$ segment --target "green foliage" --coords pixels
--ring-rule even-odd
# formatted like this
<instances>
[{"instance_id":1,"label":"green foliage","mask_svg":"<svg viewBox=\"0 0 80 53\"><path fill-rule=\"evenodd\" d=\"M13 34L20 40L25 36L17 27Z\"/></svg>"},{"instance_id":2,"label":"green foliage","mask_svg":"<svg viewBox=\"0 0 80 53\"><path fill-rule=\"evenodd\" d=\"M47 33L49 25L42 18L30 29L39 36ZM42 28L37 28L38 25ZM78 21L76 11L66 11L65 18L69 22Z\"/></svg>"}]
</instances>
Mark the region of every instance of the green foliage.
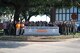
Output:
<instances>
[{"instance_id":1,"label":"green foliage","mask_svg":"<svg viewBox=\"0 0 80 53\"><path fill-rule=\"evenodd\" d=\"M29 0L29 5L30 7L29 11L36 12L38 12L40 14L49 14L50 9L54 4L56 0Z\"/></svg>"},{"instance_id":2,"label":"green foliage","mask_svg":"<svg viewBox=\"0 0 80 53\"><path fill-rule=\"evenodd\" d=\"M63 8L64 7L69 8L73 6L74 4L76 7L76 2L72 2L75 1L76 1L80 3L80 0L0 0L0 6L2 6L2 5L7 7L0 7L0 13L4 13L4 12L8 13L12 13L13 12L15 8L21 9L22 13L24 11L35 12L39 14L49 14L50 12L51 7L55 6L57 8Z\"/></svg>"},{"instance_id":3,"label":"green foliage","mask_svg":"<svg viewBox=\"0 0 80 53\"><path fill-rule=\"evenodd\" d=\"M14 9L9 7L0 7L0 14L10 14L14 13Z\"/></svg>"}]
</instances>

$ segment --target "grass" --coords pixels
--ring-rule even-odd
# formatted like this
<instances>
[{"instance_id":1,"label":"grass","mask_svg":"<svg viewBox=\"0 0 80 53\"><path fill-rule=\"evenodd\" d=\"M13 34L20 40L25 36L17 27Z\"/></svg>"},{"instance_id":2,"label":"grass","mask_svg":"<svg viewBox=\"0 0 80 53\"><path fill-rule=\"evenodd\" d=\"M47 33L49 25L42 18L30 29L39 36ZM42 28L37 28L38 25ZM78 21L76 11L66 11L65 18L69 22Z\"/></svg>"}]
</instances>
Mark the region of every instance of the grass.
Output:
<instances>
[{"instance_id":1,"label":"grass","mask_svg":"<svg viewBox=\"0 0 80 53\"><path fill-rule=\"evenodd\" d=\"M63 39L78 38L80 38L80 33L76 33L75 35L66 35L54 36L0 36L0 40L15 41L59 41Z\"/></svg>"}]
</instances>

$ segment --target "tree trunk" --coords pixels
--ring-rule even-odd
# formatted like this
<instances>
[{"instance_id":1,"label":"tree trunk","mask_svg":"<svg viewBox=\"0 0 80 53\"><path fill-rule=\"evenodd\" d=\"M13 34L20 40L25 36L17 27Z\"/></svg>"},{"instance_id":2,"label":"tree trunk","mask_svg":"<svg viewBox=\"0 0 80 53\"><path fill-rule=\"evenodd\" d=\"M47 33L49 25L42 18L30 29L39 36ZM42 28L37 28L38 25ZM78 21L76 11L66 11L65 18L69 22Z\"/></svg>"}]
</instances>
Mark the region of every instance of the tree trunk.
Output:
<instances>
[{"instance_id":1,"label":"tree trunk","mask_svg":"<svg viewBox=\"0 0 80 53\"><path fill-rule=\"evenodd\" d=\"M14 17L14 21L19 21L19 15L21 11L18 7L17 9L16 7Z\"/></svg>"},{"instance_id":2,"label":"tree trunk","mask_svg":"<svg viewBox=\"0 0 80 53\"><path fill-rule=\"evenodd\" d=\"M27 21L29 21L31 17L30 15L27 19Z\"/></svg>"},{"instance_id":3,"label":"tree trunk","mask_svg":"<svg viewBox=\"0 0 80 53\"><path fill-rule=\"evenodd\" d=\"M53 22L51 23L55 22L56 16L56 8L53 6L50 11L50 22Z\"/></svg>"},{"instance_id":4,"label":"tree trunk","mask_svg":"<svg viewBox=\"0 0 80 53\"><path fill-rule=\"evenodd\" d=\"M25 10L24 12L23 10L22 14L25 19L25 21L29 21L31 17L31 16L30 14L28 18Z\"/></svg>"},{"instance_id":5,"label":"tree trunk","mask_svg":"<svg viewBox=\"0 0 80 53\"><path fill-rule=\"evenodd\" d=\"M22 13L23 16L26 22L27 19L26 10L23 10Z\"/></svg>"},{"instance_id":6,"label":"tree trunk","mask_svg":"<svg viewBox=\"0 0 80 53\"><path fill-rule=\"evenodd\" d=\"M21 9L17 7L15 9L14 20L14 26L13 24L14 28L14 32L13 35L16 35L16 26L15 21L19 21L19 16L21 12Z\"/></svg>"}]
</instances>

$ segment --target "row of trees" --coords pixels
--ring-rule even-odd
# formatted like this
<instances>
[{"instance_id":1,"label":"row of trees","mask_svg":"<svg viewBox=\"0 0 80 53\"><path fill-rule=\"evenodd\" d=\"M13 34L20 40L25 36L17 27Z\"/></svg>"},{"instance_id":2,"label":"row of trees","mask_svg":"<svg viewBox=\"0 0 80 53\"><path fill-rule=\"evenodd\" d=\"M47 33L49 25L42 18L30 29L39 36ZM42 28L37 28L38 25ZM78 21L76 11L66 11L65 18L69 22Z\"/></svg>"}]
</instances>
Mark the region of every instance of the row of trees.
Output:
<instances>
[{"instance_id":1,"label":"row of trees","mask_svg":"<svg viewBox=\"0 0 80 53\"><path fill-rule=\"evenodd\" d=\"M0 15L5 12L7 13L11 13L14 14L14 21L18 21L20 13L21 14L22 14L26 21L29 21L30 17L34 15L43 14L50 15L50 21L53 22L55 21L55 15L56 11L55 13L56 9L56 8L69 7L74 6L72 5L77 6L78 6L78 5L80 1L80 0L0 0ZM29 17L26 16L29 15Z\"/></svg>"}]
</instances>

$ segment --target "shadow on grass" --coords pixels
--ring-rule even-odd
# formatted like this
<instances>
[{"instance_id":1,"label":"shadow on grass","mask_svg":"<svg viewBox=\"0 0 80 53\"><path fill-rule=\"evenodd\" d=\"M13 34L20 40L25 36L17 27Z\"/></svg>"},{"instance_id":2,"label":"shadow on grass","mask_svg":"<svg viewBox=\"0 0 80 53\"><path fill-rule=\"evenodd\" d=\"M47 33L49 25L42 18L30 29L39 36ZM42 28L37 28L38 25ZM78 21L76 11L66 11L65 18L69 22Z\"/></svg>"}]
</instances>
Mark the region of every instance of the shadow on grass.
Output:
<instances>
[{"instance_id":1,"label":"shadow on grass","mask_svg":"<svg viewBox=\"0 0 80 53\"><path fill-rule=\"evenodd\" d=\"M14 42L8 41L0 41L0 48L15 48L22 47L28 45L28 44L23 43L19 42L15 42L14 40Z\"/></svg>"}]
</instances>

